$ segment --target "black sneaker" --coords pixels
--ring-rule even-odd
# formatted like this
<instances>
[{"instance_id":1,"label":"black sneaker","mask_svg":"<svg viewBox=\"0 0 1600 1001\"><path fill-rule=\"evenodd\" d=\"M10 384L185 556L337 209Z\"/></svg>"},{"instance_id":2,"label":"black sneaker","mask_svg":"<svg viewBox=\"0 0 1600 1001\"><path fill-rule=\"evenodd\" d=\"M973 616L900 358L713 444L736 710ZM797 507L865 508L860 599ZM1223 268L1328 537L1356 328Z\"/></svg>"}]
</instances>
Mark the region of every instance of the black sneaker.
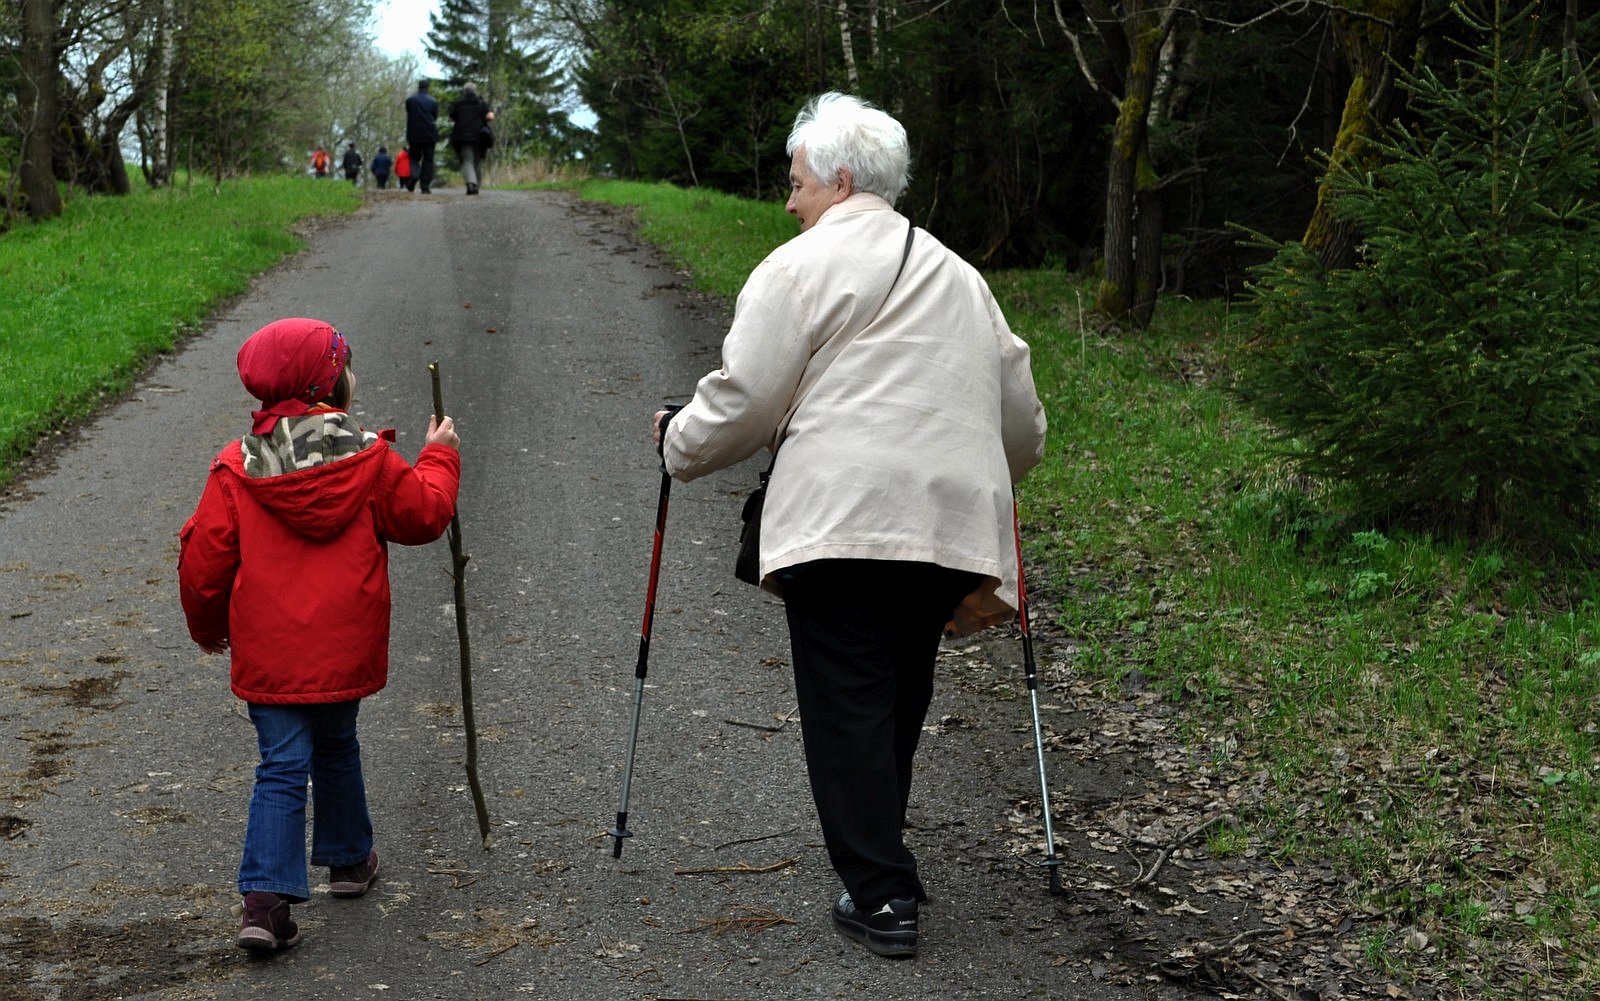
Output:
<instances>
[{"instance_id":1,"label":"black sneaker","mask_svg":"<svg viewBox=\"0 0 1600 1001\"><path fill-rule=\"evenodd\" d=\"M918 905L914 898L894 898L869 915L856 907L847 891L835 903L832 913L835 926L844 935L859 942L872 952L885 957L915 957L918 941Z\"/></svg>"}]
</instances>

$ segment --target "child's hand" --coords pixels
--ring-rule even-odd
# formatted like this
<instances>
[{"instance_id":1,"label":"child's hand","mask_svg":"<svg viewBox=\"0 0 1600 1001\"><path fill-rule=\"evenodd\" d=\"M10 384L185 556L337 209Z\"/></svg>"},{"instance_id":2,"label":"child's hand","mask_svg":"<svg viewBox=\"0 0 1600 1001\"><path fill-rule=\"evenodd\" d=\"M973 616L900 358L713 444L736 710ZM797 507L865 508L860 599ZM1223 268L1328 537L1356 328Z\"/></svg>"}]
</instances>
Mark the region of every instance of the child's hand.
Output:
<instances>
[{"instance_id":1,"label":"child's hand","mask_svg":"<svg viewBox=\"0 0 1600 1001\"><path fill-rule=\"evenodd\" d=\"M217 654L226 653L229 649L229 641L227 637L200 643L201 649L208 654Z\"/></svg>"},{"instance_id":2,"label":"child's hand","mask_svg":"<svg viewBox=\"0 0 1600 1001\"><path fill-rule=\"evenodd\" d=\"M459 449L460 441L459 436L455 433L452 418L445 416L441 424L437 417L430 417L428 431L426 437L426 444L437 444Z\"/></svg>"}]
</instances>

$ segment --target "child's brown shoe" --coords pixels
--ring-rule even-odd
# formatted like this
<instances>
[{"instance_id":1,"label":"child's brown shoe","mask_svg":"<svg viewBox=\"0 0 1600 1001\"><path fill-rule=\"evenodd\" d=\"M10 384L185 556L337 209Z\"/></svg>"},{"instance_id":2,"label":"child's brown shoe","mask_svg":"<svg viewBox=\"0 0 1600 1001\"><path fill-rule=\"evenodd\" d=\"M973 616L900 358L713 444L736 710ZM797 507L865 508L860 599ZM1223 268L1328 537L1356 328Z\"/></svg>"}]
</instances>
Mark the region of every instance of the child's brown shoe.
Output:
<instances>
[{"instance_id":1,"label":"child's brown shoe","mask_svg":"<svg viewBox=\"0 0 1600 1001\"><path fill-rule=\"evenodd\" d=\"M365 862L349 866L330 866L330 894L336 897L358 897L366 893L378 875L380 865L378 852L373 848Z\"/></svg>"},{"instance_id":2,"label":"child's brown shoe","mask_svg":"<svg viewBox=\"0 0 1600 1001\"><path fill-rule=\"evenodd\" d=\"M237 946L259 953L270 952L289 948L297 944L301 938L297 925L291 918L289 904L273 893L254 891L244 894L243 903L242 926L237 938Z\"/></svg>"}]
</instances>

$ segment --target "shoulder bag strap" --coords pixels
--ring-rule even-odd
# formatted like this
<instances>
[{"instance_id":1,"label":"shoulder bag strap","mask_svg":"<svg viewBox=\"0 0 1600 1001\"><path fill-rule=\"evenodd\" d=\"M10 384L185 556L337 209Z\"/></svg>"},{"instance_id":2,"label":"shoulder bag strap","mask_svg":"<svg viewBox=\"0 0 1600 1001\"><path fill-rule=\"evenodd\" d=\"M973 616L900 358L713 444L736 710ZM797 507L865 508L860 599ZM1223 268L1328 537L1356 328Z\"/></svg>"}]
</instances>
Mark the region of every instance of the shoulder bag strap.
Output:
<instances>
[{"instance_id":1,"label":"shoulder bag strap","mask_svg":"<svg viewBox=\"0 0 1600 1001\"><path fill-rule=\"evenodd\" d=\"M863 327L872 323L885 306L908 262L910 250L912 246L915 228L914 223L908 218L907 233L900 262L890 286L878 308ZM768 469L760 475L760 486L764 489L777 460L775 451L772 460L769 464Z\"/></svg>"}]
</instances>

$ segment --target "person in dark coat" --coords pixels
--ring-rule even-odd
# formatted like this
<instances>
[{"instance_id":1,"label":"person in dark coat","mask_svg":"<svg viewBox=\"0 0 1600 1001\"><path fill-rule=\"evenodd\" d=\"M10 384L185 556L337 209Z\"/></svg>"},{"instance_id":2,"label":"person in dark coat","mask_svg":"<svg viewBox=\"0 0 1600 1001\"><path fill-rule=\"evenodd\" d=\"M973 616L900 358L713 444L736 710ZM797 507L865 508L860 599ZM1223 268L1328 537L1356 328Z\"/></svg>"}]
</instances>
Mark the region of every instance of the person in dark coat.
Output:
<instances>
[{"instance_id":1,"label":"person in dark coat","mask_svg":"<svg viewBox=\"0 0 1600 1001\"><path fill-rule=\"evenodd\" d=\"M392 160L385 147L380 145L376 154L371 162L370 169L378 189L385 189L391 172Z\"/></svg>"},{"instance_id":2,"label":"person in dark coat","mask_svg":"<svg viewBox=\"0 0 1600 1001\"><path fill-rule=\"evenodd\" d=\"M460 161L467 195L478 195L482 161L487 149L484 134L494 116L488 105L478 94L471 83L464 85L462 96L452 104L448 114L453 124L450 143Z\"/></svg>"},{"instance_id":3,"label":"person in dark coat","mask_svg":"<svg viewBox=\"0 0 1600 1001\"><path fill-rule=\"evenodd\" d=\"M343 156L341 165L346 178L353 184L357 183L362 165L362 158L353 142L347 144L347 148Z\"/></svg>"},{"instance_id":4,"label":"person in dark coat","mask_svg":"<svg viewBox=\"0 0 1600 1001\"><path fill-rule=\"evenodd\" d=\"M434 162L435 148L439 138L437 119L439 108L438 101L429 93L430 81L424 78L418 82L417 92L406 99L404 105L407 120L406 139L410 151L411 175L420 186L422 193L429 194L434 177Z\"/></svg>"}]
</instances>

